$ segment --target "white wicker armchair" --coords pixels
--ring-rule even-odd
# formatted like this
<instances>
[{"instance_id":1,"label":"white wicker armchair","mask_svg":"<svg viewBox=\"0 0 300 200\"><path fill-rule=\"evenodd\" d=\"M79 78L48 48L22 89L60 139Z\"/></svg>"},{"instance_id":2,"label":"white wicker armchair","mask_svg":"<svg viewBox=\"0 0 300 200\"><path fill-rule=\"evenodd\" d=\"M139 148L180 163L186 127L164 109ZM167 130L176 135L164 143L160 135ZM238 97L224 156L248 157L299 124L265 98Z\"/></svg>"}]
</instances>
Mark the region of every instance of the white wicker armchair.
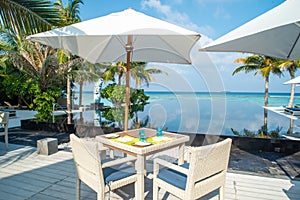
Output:
<instances>
[{"instance_id":1,"label":"white wicker armchair","mask_svg":"<svg viewBox=\"0 0 300 200\"><path fill-rule=\"evenodd\" d=\"M137 178L135 168L127 164L129 161L133 161L133 157L128 157L120 159L109 161L102 164L100 159L101 154L98 150L99 145L95 142L96 143L89 143L89 147L86 146L84 140L79 138L72 133L70 136L70 141L74 158L74 161L77 174L76 194L77 200L81 199L80 198L80 191L81 181L82 181L95 191L97 192L97 200L104 200L106 193L120 187L136 182Z\"/></svg>"},{"instance_id":2,"label":"white wicker armchair","mask_svg":"<svg viewBox=\"0 0 300 200\"><path fill-rule=\"evenodd\" d=\"M8 112L4 112L0 111L0 126L3 127L3 132L0 132L0 136L4 136L5 138L5 145L7 151L8 149L8 126L9 118L9 114Z\"/></svg>"},{"instance_id":3,"label":"white wicker armchair","mask_svg":"<svg viewBox=\"0 0 300 200\"><path fill-rule=\"evenodd\" d=\"M153 192L153 199L155 200L159 198L158 190L161 188L178 197L185 200L190 200L199 198L219 188L219 199L224 199L224 191L226 175L228 164L231 145L232 140L229 138L215 144L198 147L189 147L190 155L190 162L179 166L168 162L158 158L154 160L154 169ZM165 168L160 169L161 165Z\"/></svg>"}]
</instances>

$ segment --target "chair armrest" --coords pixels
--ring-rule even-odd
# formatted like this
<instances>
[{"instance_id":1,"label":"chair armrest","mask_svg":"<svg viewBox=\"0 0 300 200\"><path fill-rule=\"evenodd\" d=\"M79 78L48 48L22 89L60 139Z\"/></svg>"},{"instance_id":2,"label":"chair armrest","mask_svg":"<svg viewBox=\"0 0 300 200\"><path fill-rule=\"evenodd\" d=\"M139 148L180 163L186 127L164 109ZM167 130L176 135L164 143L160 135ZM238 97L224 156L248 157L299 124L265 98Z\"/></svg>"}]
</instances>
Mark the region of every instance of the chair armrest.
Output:
<instances>
[{"instance_id":1,"label":"chair armrest","mask_svg":"<svg viewBox=\"0 0 300 200\"><path fill-rule=\"evenodd\" d=\"M169 162L161 159L159 158L155 158L154 161L154 176L156 177L159 171L159 165L166 167L170 169L172 169L181 173L188 175L189 170L185 168L175 164Z\"/></svg>"},{"instance_id":2,"label":"chair armrest","mask_svg":"<svg viewBox=\"0 0 300 200\"><path fill-rule=\"evenodd\" d=\"M130 162L136 161L136 158L131 156L126 156L128 157L123 158L110 161L106 162L102 164L102 168L111 167L113 166L122 164Z\"/></svg>"},{"instance_id":3,"label":"chair armrest","mask_svg":"<svg viewBox=\"0 0 300 200\"><path fill-rule=\"evenodd\" d=\"M192 151L192 147L191 146L187 146L185 147L186 159L189 164L191 160Z\"/></svg>"}]
</instances>

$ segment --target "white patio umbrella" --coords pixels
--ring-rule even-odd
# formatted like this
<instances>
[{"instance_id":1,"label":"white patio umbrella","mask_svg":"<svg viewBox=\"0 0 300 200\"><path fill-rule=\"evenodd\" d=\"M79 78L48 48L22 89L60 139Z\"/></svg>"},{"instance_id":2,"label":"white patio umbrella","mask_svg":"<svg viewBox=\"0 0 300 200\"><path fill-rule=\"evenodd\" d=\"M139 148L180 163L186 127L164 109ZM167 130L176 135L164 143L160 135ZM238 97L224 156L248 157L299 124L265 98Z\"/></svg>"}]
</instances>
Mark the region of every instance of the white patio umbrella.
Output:
<instances>
[{"instance_id":1,"label":"white patio umbrella","mask_svg":"<svg viewBox=\"0 0 300 200\"><path fill-rule=\"evenodd\" d=\"M127 63L126 84L126 94L125 117L124 129L128 130L128 111L130 92L130 88L129 84L130 78L130 62L160 62L186 64L190 64L190 50L200 37L198 33L191 31L175 25L146 15L128 8L125 11L114 13L101 17L85 21L79 23L45 32L29 36L28 39L57 48L66 50L85 59L91 63L112 62L122 61Z\"/></svg>"},{"instance_id":2,"label":"white patio umbrella","mask_svg":"<svg viewBox=\"0 0 300 200\"><path fill-rule=\"evenodd\" d=\"M282 84L300 84L300 76L299 76L295 78L285 82Z\"/></svg>"},{"instance_id":3,"label":"white patio umbrella","mask_svg":"<svg viewBox=\"0 0 300 200\"><path fill-rule=\"evenodd\" d=\"M259 16L245 24L230 32L200 49L201 51L224 52L245 52L265 55L282 59L291 60L295 60L300 59L300 11L299 13L300 4L300 0L288 0L269 11Z\"/></svg>"}]
</instances>

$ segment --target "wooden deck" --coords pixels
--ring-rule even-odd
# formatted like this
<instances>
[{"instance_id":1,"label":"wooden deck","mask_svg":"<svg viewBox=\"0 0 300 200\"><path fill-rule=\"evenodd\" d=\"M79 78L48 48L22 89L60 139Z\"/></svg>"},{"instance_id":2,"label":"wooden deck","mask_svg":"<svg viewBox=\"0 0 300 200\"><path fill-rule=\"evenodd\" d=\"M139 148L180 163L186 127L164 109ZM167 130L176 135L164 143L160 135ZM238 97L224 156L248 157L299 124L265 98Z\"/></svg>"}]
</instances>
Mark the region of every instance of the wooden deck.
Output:
<instances>
[{"instance_id":1,"label":"wooden deck","mask_svg":"<svg viewBox=\"0 0 300 200\"><path fill-rule=\"evenodd\" d=\"M68 200L75 199L75 172L73 164L72 155L69 151L62 150L50 156L45 156L36 154L36 149L33 147L9 144L9 152L5 152L3 143L0 143L0 200L45 200L64 199ZM276 200L286 200L284 199L296 200L300 199L300 181L274 178L234 173L228 173L227 176L225 199L236 199L245 200L249 199ZM111 195L111 199L132 199L134 195L134 186L130 185L115 191ZM152 199L151 158L147 162L150 172L147 177L146 182L146 199ZM96 194L86 186L82 186L82 199L92 200L96 198ZM173 196L160 191L161 199L178 199ZM218 199L217 192L214 192L201 199Z\"/></svg>"}]
</instances>

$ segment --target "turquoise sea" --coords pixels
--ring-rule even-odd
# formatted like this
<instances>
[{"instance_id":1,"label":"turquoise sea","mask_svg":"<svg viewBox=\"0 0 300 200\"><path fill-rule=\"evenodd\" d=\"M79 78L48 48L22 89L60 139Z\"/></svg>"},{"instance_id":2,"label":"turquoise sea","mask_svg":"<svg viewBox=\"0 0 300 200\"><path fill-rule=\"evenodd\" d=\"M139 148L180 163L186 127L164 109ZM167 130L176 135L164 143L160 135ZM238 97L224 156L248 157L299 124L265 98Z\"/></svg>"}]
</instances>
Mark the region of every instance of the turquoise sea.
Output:
<instances>
[{"instance_id":1,"label":"turquoise sea","mask_svg":"<svg viewBox=\"0 0 300 200\"><path fill-rule=\"evenodd\" d=\"M151 126L154 127L162 126L170 131L181 132L232 135L231 129L242 131L244 128L253 131L257 131L263 125L264 101L264 93L228 92L213 93L203 92L198 92L194 93L186 92L146 92L150 97L150 103L145 106L144 112L139 113L139 119L142 120L149 116ZM275 130L277 127L282 128L281 134L286 133L290 125L290 119L286 117L268 110L268 130ZM289 101L289 93L269 93L269 106L280 106L287 105ZM94 102L94 96L93 92L84 92L83 97L83 105L89 105ZM300 103L300 95L296 93L294 103ZM111 105L107 100L100 100L106 105ZM293 131L299 131L296 126ZM293 123L297 126L298 120Z\"/></svg>"}]
</instances>

